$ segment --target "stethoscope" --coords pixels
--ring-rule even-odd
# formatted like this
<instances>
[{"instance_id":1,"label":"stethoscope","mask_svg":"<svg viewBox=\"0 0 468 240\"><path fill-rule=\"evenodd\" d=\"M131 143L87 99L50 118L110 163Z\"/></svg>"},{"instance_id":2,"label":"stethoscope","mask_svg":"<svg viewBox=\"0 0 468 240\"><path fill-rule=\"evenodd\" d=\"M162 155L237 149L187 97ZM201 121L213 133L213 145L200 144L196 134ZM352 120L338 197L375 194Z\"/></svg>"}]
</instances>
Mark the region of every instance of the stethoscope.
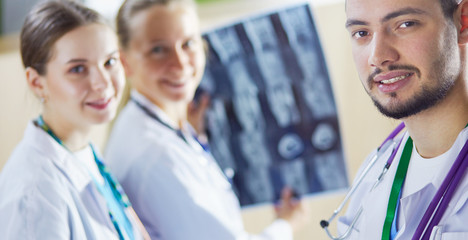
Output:
<instances>
[{"instance_id":1,"label":"stethoscope","mask_svg":"<svg viewBox=\"0 0 468 240\"><path fill-rule=\"evenodd\" d=\"M172 131L182 140L187 144L190 146L190 144L188 140L184 135L181 129L176 129L166 123L157 115L148 108L134 98L132 97L129 99L136 104L145 114L168 129ZM211 154L210 148L209 144L205 143L202 143L197 137L195 132L191 132L191 135L195 141L199 144L204 153L209 155L209 158L213 158ZM233 183L234 170L230 168L226 169L228 170L221 171L222 175L225 176L227 181L232 185ZM214 158L213 161L215 161Z\"/></svg>"},{"instance_id":2,"label":"stethoscope","mask_svg":"<svg viewBox=\"0 0 468 240\"><path fill-rule=\"evenodd\" d=\"M464 175L465 171L468 167L468 141L466 141L458 156L431 202L416 230L412 240L429 239L433 227L437 225L445 212L450 201L457 187ZM357 179L346 195L344 199L328 220L323 220L319 223L330 239L337 240L342 240L347 238L350 234L361 214L363 210L362 204L345 232L340 236L336 237L331 234L328 228L330 223L342 210L345 205L378 159L391 147L393 147L392 153L379 176L369 192L373 191L378 184L380 183L390 167L401 144L403 139L403 136L397 144L395 138L405 126L402 121L391 133L380 146L377 151L371 159L369 163L364 169L362 173Z\"/></svg>"},{"instance_id":3,"label":"stethoscope","mask_svg":"<svg viewBox=\"0 0 468 240\"><path fill-rule=\"evenodd\" d=\"M181 129L176 129L165 122L154 113L148 108L138 101L132 97L129 99L133 102L151 118L159 123L168 129L176 133L177 136L182 140L189 145L190 145L188 140L184 134ZM197 137L195 132L191 132L191 135L195 141L199 144L206 153L210 153L210 149L208 144L202 143Z\"/></svg>"}]
</instances>

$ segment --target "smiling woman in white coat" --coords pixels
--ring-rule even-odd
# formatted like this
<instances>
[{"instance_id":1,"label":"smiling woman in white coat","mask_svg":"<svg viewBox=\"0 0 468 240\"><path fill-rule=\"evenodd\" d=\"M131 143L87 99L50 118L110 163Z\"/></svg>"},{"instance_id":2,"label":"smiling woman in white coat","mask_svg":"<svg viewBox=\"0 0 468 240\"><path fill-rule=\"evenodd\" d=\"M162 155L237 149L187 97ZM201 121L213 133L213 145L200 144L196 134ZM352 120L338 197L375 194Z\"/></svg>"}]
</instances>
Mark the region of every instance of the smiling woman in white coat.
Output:
<instances>
[{"instance_id":1,"label":"smiling woman in white coat","mask_svg":"<svg viewBox=\"0 0 468 240\"><path fill-rule=\"evenodd\" d=\"M21 32L21 53L28 86L40 100L43 108L40 116L29 123L22 140L14 151L0 174L0 234L2 239L143 239L147 234L132 209L125 194L119 184L110 174L93 145L89 143L89 135L94 125L108 122L114 117L118 103L121 97L124 75L120 59L116 34L105 22L99 14L72 1L64 0L42 2L35 6L28 14Z\"/></svg>"},{"instance_id":2,"label":"smiling woman in white coat","mask_svg":"<svg viewBox=\"0 0 468 240\"><path fill-rule=\"evenodd\" d=\"M302 219L301 203L291 200L292 191L285 191L282 204L278 206L278 218L259 235L251 235L244 230L239 203L228 181L209 152L204 150L188 120L188 107L201 80L205 64L205 56L196 9L193 0L126 0L120 9L117 19L117 30L122 50L122 60L132 88L131 98L118 117L109 139L106 154L109 164L122 184L147 230L152 238L168 240L245 239L256 239L285 240L292 239L294 229Z\"/></svg>"}]
</instances>

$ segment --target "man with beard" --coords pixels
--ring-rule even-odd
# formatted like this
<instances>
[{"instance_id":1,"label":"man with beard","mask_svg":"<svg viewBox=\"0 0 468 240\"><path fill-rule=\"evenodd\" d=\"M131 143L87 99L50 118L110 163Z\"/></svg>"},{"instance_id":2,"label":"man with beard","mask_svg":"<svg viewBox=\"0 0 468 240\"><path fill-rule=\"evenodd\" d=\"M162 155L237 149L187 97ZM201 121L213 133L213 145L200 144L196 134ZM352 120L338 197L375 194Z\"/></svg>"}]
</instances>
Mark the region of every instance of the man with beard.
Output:
<instances>
[{"instance_id":1,"label":"man with beard","mask_svg":"<svg viewBox=\"0 0 468 240\"><path fill-rule=\"evenodd\" d=\"M387 149L382 148L375 164L366 175L354 194L345 216L339 218L338 229L341 235L350 229L349 239L468 239L468 177L463 165L467 165L468 158L464 153L468 146L468 94L466 62L467 58L466 48L468 40L468 0L346 0L346 27L350 34L354 60L363 86L379 110L386 116L402 120L406 126L407 131L394 139L395 144ZM391 153L395 152L394 160L380 183L373 187ZM366 167L368 162L376 155L372 154L361 169ZM362 213L358 210L362 207Z\"/></svg>"}]
</instances>

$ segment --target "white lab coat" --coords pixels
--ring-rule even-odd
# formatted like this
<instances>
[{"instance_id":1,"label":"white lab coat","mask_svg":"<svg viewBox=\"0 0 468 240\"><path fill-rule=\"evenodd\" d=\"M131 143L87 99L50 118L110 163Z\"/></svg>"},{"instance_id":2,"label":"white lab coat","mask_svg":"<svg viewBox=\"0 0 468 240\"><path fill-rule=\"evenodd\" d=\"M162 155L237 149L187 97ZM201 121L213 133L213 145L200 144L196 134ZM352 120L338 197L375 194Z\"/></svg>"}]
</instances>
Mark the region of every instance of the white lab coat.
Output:
<instances>
[{"instance_id":1,"label":"white lab coat","mask_svg":"<svg viewBox=\"0 0 468 240\"><path fill-rule=\"evenodd\" d=\"M190 134L184 134L189 143L185 142L172 130L150 117L131 100L119 115L110 136L105 155L111 168L127 193L138 215L153 239L174 240L203 240L258 239L285 240L292 239L292 231L290 226L285 220L277 220L259 236L250 236L244 231L239 204L230 184L211 155L206 153ZM166 115L156 106L134 90L131 96L155 113L165 122L171 124ZM187 122L185 130L190 127Z\"/></svg>"},{"instance_id":2,"label":"white lab coat","mask_svg":"<svg viewBox=\"0 0 468 240\"><path fill-rule=\"evenodd\" d=\"M0 174L0 239L24 240L33 239L100 239L104 240L119 239L118 235L109 217L105 199L101 196L84 166L77 163L73 155L65 149L44 131L30 122L27 127L24 137L14 151ZM138 235L138 228L134 225L134 232ZM135 239L141 239L140 235Z\"/></svg>"},{"instance_id":3,"label":"white lab coat","mask_svg":"<svg viewBox=\"0 0 468 240\"><path fill-rule=\"evenodd\" d=\"M338 230L342 235L346 230L354 217L361 204L363 205L364 210L352 232L352 234L348 239L381 239L382 231L386 214L390 192L398 164L409 133L405 133L403 141L388 172L379 186L370 193L369 190L375 182L391 153L392 149L388 149L376 163L354 195L350 203L346 215L340 218L338 224ZM397 235L395 240L402 240L411 239L430 202L442 183L453 162L454 162L468 137L468 129L466 128L459 135L456 141L446 156L450 165L445 166L433 179L424 186L408 195L400 200L400 211L399 216L403 223ZM468 240L468 175L466 175L460 184L438 226L433 229L430 239L437 240ZM357 175L358 176L375 152L369 157ZM417 152L413 146L412 158Z\"/></svg>"}]
</instances>

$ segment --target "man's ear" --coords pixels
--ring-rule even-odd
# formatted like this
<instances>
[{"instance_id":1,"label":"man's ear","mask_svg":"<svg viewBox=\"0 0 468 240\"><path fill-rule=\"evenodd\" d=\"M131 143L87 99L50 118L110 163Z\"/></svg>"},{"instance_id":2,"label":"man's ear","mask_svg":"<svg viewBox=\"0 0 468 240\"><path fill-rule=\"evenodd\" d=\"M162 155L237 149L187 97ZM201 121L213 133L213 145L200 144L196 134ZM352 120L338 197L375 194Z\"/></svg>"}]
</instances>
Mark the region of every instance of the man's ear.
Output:
<instances>
[{"instance_id":1,"label":"man's ear","mask_svg":"<svg viewBox=\"0 0 468 240\"><path fill-rule=\"evenodd\" d=\"M120 59L125 72L125 74L128 78L129 77L133 74L130 65L128 63L128 56L125 52L124 50L120 50Z\"/></svg>"},{"instance_id":2,"label":"man's ear","mask_svg":"<svg viewBox=\"0 0 468 240\"><path fill-rule=\"evenodd\" d=\"M468 0L463 0L458 6L457 10L456 11L456 16L460 16L454 18L457 19L458 23L460 26L459 34L459 38L458 40L459 44L464 44L468 43Z\"/></svg>"},{"instance_id":3,"label":"man's ear","mask_svg":"<svg viewBox=\"0 0 468 240\"><path fill-rule=\"evenodd\" d=\"M35 95L43 101L47 100L47 92L45 78L38 73L37 70L31 67L27 67L25 71L27 83L28 86Z\"/></svg>"}]
</instances>

